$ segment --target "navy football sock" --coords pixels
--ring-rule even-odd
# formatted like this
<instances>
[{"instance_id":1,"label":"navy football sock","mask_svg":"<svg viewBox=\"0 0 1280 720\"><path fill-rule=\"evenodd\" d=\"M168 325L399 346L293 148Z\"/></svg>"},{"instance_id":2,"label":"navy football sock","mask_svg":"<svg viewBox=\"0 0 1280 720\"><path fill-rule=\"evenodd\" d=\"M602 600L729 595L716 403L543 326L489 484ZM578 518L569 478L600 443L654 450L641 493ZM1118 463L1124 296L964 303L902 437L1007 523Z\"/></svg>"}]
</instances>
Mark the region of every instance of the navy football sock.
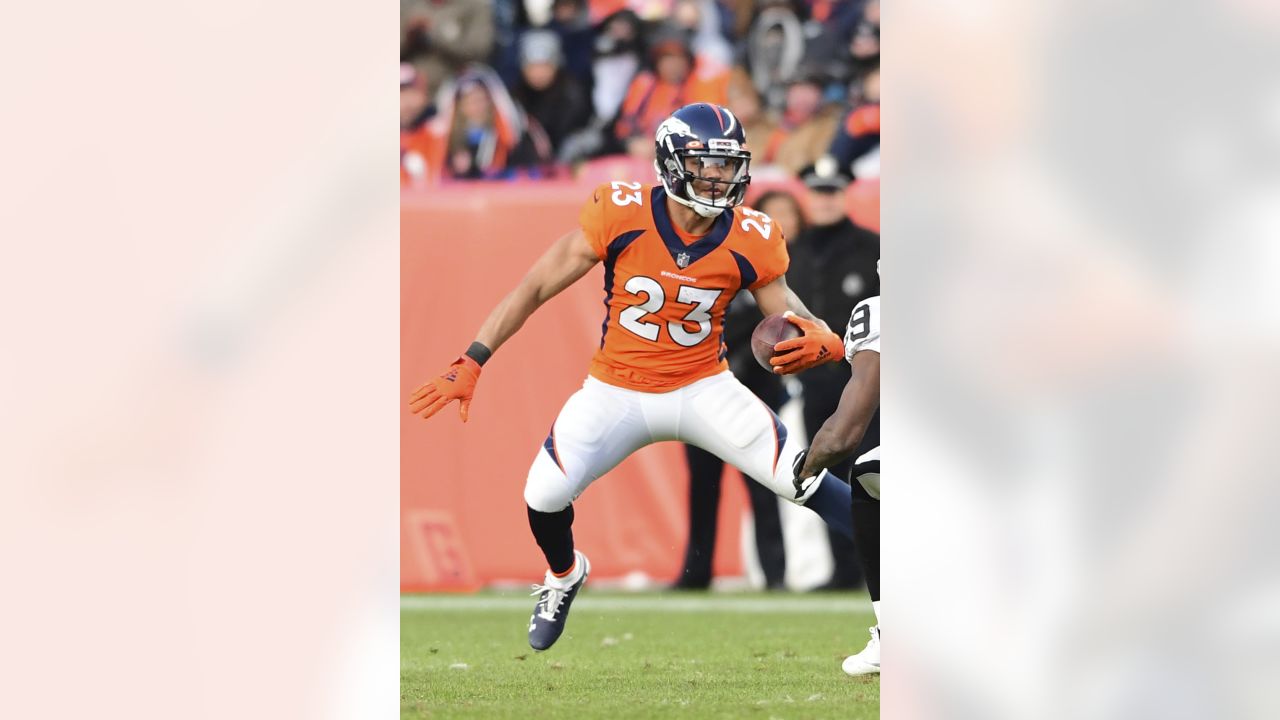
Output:
<instances>
[{"instance_id":1,"label":"navy football sock","mask_svg":"<svg viewBox=\"0 0 1280 720\"><path fill-rule=\"evenodd\" d=\"M574 518L573 505L569 506L559 512L545 513L527 507L530 527L535 539L542 550L552 572L560 575L571 569L575 560L572 530L572 523Z\"/></svg>"},{"instance_id":2,"label":"navy football sock","mask_svg":"<svg viewBox=\"0 0 1280 720\"><path fill-rule=\"evenodd\" d=\"M852 517L851 513L852 493L850 486L831 473L824 470L817 489L804 505L819 515L832 530L849 539L853 539Z\"/></svg>"}]
</instances>

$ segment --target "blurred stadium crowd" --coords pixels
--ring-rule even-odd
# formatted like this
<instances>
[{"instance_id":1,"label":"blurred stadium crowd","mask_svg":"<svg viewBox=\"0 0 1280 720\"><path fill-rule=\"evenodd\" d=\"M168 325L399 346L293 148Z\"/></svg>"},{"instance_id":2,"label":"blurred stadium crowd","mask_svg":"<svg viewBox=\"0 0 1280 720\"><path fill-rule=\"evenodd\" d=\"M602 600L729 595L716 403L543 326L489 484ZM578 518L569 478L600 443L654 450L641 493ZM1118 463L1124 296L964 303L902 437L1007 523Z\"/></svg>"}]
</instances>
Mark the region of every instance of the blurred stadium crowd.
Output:
<instances>
[{"instance_id":1,"label":"blurred stadium crowd","mask_svg":"<svg viewBox=\"0 0 1280 720\"><path fill-rule=\"evenodd\" d=\"M879 0L401 0L401 185L415 187L462 180L555 179L603 180L621 176L650 177L657 124L679 106L700 100L728 106L743 123L753 155L752 176L765 181L790 178L830 154L843 175L859 178L879 177Z\"/></svg>"}]
</instances>

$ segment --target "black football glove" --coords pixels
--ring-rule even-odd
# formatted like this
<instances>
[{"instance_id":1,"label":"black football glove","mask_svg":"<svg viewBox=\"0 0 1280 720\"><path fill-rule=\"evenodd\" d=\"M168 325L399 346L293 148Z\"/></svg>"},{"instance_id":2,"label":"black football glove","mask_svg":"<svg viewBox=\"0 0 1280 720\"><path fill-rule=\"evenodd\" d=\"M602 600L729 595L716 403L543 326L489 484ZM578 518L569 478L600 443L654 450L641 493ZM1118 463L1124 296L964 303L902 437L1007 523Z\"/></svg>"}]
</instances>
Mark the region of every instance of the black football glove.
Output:
<instances>
[{"instance_id":1,"label":"black football glove","mask_svg":"<svg viewBox=\"0 0 1280 720\"><path fill-rule=\"evenodd\" d=\"M797 455L793 462L793 485L796 490L795 498L798 499L803 495L804 490L803 483L803 479L800 474L807 457L808 449L806 448Z\"/></svg>"}]
</instances>

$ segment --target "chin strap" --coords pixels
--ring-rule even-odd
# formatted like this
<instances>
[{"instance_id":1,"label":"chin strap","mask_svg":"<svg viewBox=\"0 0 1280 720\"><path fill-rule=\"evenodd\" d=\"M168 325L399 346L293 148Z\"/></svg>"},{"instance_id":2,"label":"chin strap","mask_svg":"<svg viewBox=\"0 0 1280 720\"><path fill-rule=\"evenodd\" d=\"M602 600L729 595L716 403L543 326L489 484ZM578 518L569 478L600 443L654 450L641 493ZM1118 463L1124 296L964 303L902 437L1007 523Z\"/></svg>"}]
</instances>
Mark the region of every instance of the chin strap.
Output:
<instances>
[{"instance_id":1,"label":"chin strap","mask_svg":"<svg viewBox=\"0 0 1280 720\"><path fill-rule=\"evenodd\" d=\"M699 201L692 198L692 189L686 184L686 192L690 197L683 197L673 196L679 202L694 210L699 215L706 218L711 218L718 217L724 210L729 209L729 205L718 206Z\"/></svg>"},{"instance_id":2,"label":"chin strap","mask_svg":"<svg viewBox=\"0 0 1280 720\"><path fill-rule=\"evenodd\" d=\"M697 202L693 202L689 205L696 213L703 217L708 218L718 217L726 208L722 207L710 206Z\"/></svg>"}]
</instances>

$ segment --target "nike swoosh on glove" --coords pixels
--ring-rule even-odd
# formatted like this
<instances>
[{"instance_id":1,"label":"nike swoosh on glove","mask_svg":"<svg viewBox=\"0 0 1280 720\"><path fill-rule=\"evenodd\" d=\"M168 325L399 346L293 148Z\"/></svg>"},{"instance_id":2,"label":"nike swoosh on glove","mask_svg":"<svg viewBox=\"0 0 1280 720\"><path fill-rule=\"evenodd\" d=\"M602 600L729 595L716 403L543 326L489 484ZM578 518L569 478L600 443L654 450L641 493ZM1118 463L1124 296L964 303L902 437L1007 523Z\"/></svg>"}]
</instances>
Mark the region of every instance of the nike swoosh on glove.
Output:
<instances>
[{"instance_id":1,"label":"nike swoosh on glove","mask_svg":"<svg viewBox=\"0 0 1280 720\"><path fill-rule=\"evenodd\" d=\"M464 355L454 362L439 376L415 390L408 399L412 413L422 413L423 419L429 418L454 400L460 400L459 412L463 422L467 422L469 415L469 409L481 368L471 357Z\"/></svg>"},{"instance_id":2,"label":"nike swoosh on glove","mask_svg":"<svg viewBox=\"0 0 1280 720\"><path fill-rule=\"evenodd\" d=\"M827 328L824 324L803 318L789 311L783 315L786 319L801 330L803 334L799 337L777 343L775 347L775 354L770 361L775 373L786 375L797 373L824 363L841 360L844 356L844 345L841 337Z\"/></svg>"}]
</instances>

